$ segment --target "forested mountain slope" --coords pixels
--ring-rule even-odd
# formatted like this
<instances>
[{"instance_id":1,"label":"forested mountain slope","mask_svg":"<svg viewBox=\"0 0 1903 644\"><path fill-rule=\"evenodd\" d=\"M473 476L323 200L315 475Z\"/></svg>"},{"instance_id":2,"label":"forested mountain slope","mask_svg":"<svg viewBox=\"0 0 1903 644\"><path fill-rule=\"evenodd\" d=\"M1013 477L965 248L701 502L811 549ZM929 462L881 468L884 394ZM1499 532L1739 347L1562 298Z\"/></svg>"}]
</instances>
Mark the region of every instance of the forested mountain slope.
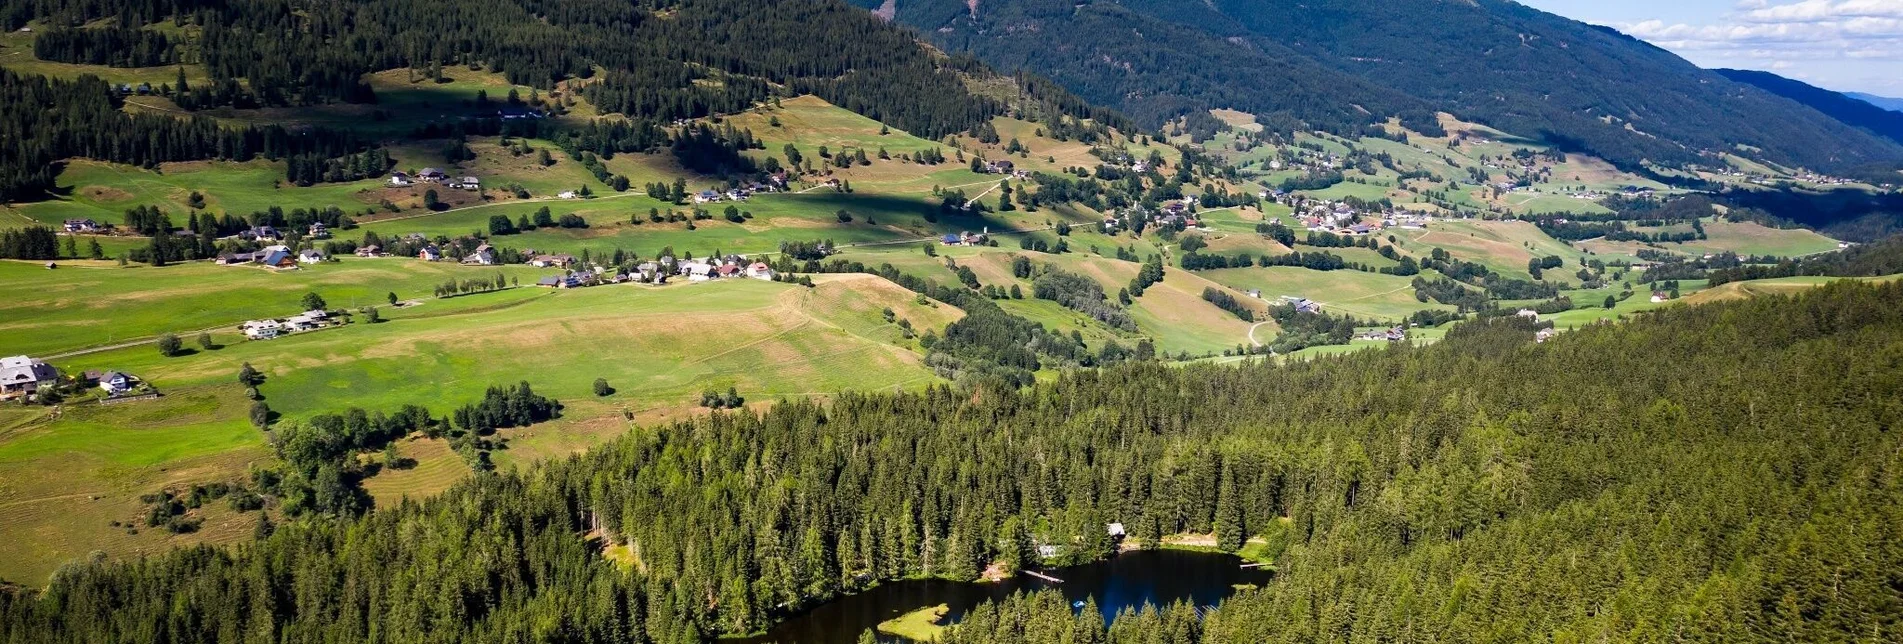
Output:
<instances>
[{"instance_id":1,"label":"forested mountain slope","mask_svg":"<svg viewBox=\"0 0 1903 644\"><path fill-rule=\"evenodd\" d=\"M1257 533L1288 541L1275 582L1233 599L1203 622L1174 621L1175 641L1221 642L1679 639L1705 641L1894 641L1903 631L1903 442L1895 428L1902 418L1903 285L1831 285L1803 296L1679 308L1534 344L1532 330L1511 321L1460 325L1441 344L1290 364L1176 368L1145 364L1078 372L1030 388L840 396L834 403L782 402L763 414L725 413L628 435L588 454L519 472L479 476L430 501L374 512L357 520L298 520L248 548L187 550L134 563L73 563L42 593L0 593L0 641L688 641L753 630L782 612L885 579L925 573L969 580L989 562L1031 562L1033 543L1072 543L1087 558L1112 552L1103 524L1119 520L1145 543L1175 532L1213 533L1226 549ZM950 641L1034 641L1075 624L1068 612L1040 617L1056 629L1005 629ZM627 567L601 559L598 539L635 546L640 563ZM1155 641L1128 625L1113 641Z\"/></svg>"},{"instance_id":2,"label":"forested mountain slope","mask_svg":"<svg viewBox=\"0 0 1903 644\"><path fill-rule=\"evenodd\" d=\"M34 20L42 46L34 54L62 62L118 61L129 36L114 24L167 42L150 49L188 52L178 63L202 67L211 80L187 85L182 67L173 100L188 111L378 101L364 75L394 68L443 81L442 69L457 66L496 72L511 82L550 92L563 81L602 111L626 116L628 121L586 132L587 147L599 155L659 149L670 142L664 127L677 121L743 111L775 96L809 94L930 140L971 129L1003 111L1001 101L968 90L966 76L992 74L970 57L948 58L919 43L912 34L835 0L655 0L640 2L543 2L530 0L329 2L258 0L153 3L50 0L0 8L0 27L10 32ZM316 154L321 160L356 151L356 146L306 142L291 146L219 145L212 124L125 118L110 85L85 78L53 81L11 72L0 77L0 93L36 100L7 101L0 118L0 200L30 199L49 188L59 159L81 157L143 165L166 161ZM540 135L531 119L502 120L489 118L445 118L429 135ZM1096 114L1059 88L1032 87L1038 101L1060 111ZM730 149L716 149L706 168L745 165ZM524 106L512 97L505 106L520 111ZM271 131L243 136L285 138Z\"/></svg>"},{"instance_id":3,"label":"forested mountain slope","mask_svg":"<svg viewBox=\"0 0 1903 644\"><path fill-rule=\"evenodd\" d=\"M1875 133L1903 144L1903 112L1896 112L1840 93L1810 85L1806 83L1767 72L1749 70L1719 69L1714 71L1734 81L1752 85L1808 106L1847 124Z\"/></svg>"},{"instance_id":4,"label":"forested mountain slope","mask_svg":"<svg viewBox=\"0 0 1903 644\"><path fill-rule=\"evenodd\" d=\"M1538 136L1633 170L1644 160L1673 166L1699 162L1699 152L1749 146L1766 159L1787 165L1834 169L1903 156L1903 148L1750 86L1736 83L1635 39L1502 0L1173 0L1080 3L1018 0L967 5L962 0L899 0L895 18L921 28L936 42L1006 67L1021 65L1053 76L1085 94L1153 120L1170 115L1165 108L1229 107L1249 111L1285 112L1324 127L1335 125L1320 102L1363 106L1374 119L1411 114L1423 104L1524 136ZM1344 83L1343 74L1365 83Z\"/></svg>"},{"instance_id":5,"label":"forested mountain slope","mask_svg":"<svg viewBox=\"0 0 1903 644\"><path fill-rule=\"evenodd\" d=\"M1439 125L1427 103L1317 64L1272 40L1246 36L1225 40L1202 25L1172 23L1115 2L984 2L973 14L962 0L913 0L897 2L897 20L922 28L932 41L951 51L969 51L1002 70L1027 69L1050 77L1092 102L1117 108L1153 126L1187 113L1222 107L1252 112L1269 128L1286 132L1307 127L1351 134L1387 116L1396 116L1418 131L1438 131ZM858 0L862 5L879 6L882 0Z\"/></svg>"}]
</instances>

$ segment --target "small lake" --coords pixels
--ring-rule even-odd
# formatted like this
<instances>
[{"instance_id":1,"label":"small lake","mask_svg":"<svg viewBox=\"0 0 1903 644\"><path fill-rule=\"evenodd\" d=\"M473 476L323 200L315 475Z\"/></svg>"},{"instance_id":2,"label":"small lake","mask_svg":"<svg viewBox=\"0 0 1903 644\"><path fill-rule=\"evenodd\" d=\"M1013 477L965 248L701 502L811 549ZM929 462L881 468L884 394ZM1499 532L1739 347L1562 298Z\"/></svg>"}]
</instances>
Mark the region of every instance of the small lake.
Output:
<instances>
[{"instance_id":1,"label":"small lake","mask_svg":"<svg viewBox=\"0 0 1903 644\"><path fill-rule=\"evenodd\" d=\"M843 597L789 618L759 637L721 641L727 643L854 644L861 633L884 621L921 608L947 603L950 610L940 624L956 623L973 607L1023 591L1057 590L1071 602L1094 598L1108 624L1119 611L1148 604L1159 606L1185 600L1199 606L1212 606L1234 593L1237 584L1266 585L1273 573L1263 569L1242 569L1243 560L1228 554L1167 550L1126 552L1103 562L1041 571L1065 581L1059 585L1022 575L997 583L971 583L934 579L892 581L865 592ZM882 635L881 642L897 639Z\"/></svg>"}]
</instances>

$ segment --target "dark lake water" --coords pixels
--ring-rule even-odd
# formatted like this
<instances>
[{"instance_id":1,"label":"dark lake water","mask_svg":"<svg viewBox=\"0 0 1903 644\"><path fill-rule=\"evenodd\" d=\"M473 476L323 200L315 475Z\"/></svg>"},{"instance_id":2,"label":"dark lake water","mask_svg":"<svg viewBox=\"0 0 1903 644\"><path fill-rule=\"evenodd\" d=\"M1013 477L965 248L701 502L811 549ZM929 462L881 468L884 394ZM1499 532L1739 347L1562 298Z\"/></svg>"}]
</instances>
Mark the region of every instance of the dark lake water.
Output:
<instances>
[{"instance_id":1,"label":"dark lake water","mask_svg":"<svg viewBox=\"0 0 1903 644\"><path fill-rule=\"evenodd\" d=\"M980 584L931 579L889 582L872 590L834 600L782 622L762 636L722 642L806 644L854 644L861 633L887 620L924 607L947 604L950 609L942 623L956 623L971 609L984 602L999 600L1019 591L1057 590L1071 602L1094 598L1108 624L1120 610L1150 604L1160 606L1185 600L1200 606L1212 606L1233 593L1237 584L1265 585L1273 573L1260 569L1243 569L1239 558L1226 554L1164 550L1127 552L1102 562L1042 571L1065 581L1057 585L1023 575L1001 582Z\"/></svg>"}]
</instances>

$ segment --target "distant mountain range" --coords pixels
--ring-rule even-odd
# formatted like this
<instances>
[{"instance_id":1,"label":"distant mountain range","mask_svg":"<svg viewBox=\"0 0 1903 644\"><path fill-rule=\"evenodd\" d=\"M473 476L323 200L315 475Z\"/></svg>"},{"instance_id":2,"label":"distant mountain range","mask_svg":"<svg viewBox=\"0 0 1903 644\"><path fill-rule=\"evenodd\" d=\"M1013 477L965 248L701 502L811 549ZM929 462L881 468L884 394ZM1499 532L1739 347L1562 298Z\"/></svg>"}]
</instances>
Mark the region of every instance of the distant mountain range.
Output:
<instances>
[{"instance_id":1,"label":"distant mountain range","mask_svg":"<svg viewBox=\"0 0 1903 644\"><path fill-rule=\"evenodd\" d=\"M1309 127L1346 133L1395 116L1421 132L1439 129L1432 114L1441 111L1607 159L1625 169L1709 162L1706 151L1740 151L1782 164L1832 170L1903 158L1903 145L1748 83L1740 83L1634 38L1503 0L1152 0L1125 3L1111 0L850 0L867 8L880 7L945 50L970 53L1000 69L1024 69L1050 77L1092 102L1118 108L1150 127L1200 109L1229 108L1252 112L1273 130Z\"/></svg>"},{"instance_id":2,"label":"distant mountain range","mask_svg":"<svg viewBox=\"0 0 1903 644\"><path fill-rule=\"evenodd\" d=\"M1858 92L1845 92L1844 95L1878 106L1887 110L1903 112L1903 99L1887 97Z\"/></svg>"},{"instance_id":3,"label":"distant mountain range","mask_svg":"<svg viewBox=\"0 0 1903 644\"><path fill-rule=\"evenodd\" d=\"M1749 84L1805 105L1847 124L1864 129L1903 144L1903 112L1893 111L1842 93L1817 87L1769 72L1749 70L1718 69L1714 71L1734 81Z\"/></svg>"}]
</instances>

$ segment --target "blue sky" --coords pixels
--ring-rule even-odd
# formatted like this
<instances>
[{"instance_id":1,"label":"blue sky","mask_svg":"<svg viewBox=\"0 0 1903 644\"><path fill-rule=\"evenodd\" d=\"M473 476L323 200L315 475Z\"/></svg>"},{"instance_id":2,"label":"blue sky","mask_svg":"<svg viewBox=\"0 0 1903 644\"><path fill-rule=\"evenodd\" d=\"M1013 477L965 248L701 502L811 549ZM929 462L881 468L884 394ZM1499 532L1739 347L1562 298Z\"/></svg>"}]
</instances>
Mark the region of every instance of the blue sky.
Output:
<instances>
[{"instance_id":1,"label":"blue sky","mask_svg":"<svg viewBox=\"0 0 1903 644\"><path fill-rule=\"evenodd\" d=\"M1767 70L1833 90L1866 92L1893 97L1903 96L1903 0L1517 0L1524 4L1590 23L1608 25L1672 51L1701 66Z\"/></svg>"}]
</instances>

